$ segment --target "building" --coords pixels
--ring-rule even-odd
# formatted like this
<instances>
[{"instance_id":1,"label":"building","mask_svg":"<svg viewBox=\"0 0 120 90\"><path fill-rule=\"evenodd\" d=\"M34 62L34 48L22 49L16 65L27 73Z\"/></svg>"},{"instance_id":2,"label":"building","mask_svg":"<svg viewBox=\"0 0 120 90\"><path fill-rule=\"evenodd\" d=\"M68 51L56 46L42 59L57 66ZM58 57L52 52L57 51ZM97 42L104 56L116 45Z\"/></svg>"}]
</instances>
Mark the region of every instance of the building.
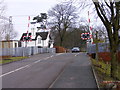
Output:
<instances>
[{"instance_id":1,"label":"building","mask_svg":"<svg viewBox=\"0 0 120 90\"><path fill-rule=\"evenodd\" d=\"M53 48L53 43L54 43L52 39L51 32L50 34L51 30L52 29L48 29L47 22L47 18L43 18L42 21L38 22L38 21L33 19L32 23L31 21L30 23L30 18L29 16L29 20L27 33L23 33L21 38L20 39L22 48L23 47L34 47L35 46L40 47L44 47L42 48L47 47ZM36 19L39 18L43 17L42 16L42 15L41 13L41 17L36 16L38 17L36 18L35 16Z\"/></svg>"},{"instance_id":2,"label":"building","mask_svg":"<svg viewBox=\"0 0 120 90\"><path fill-rule=\"evenodd\" d=\"M50 31L51 33L51 29L47 29L49 28L44 25L42 25L42 23L31 22L30 25L29 29L30 29L27 33L23 33L21 38L20 39L22 48L23 47L33 47L35 46L40 47L44 47L42 48L47 47L53 48L53 42L54 44Z\"/></svg>"},{"instance_id":3,"label":"building","mask_svg":"<svg viewBox=\"0 0 120 90\"><path fill-rule=\"evenodd\" d=\"M17 40L8 40L10 41L3 40L5 41L0 41L0 48L14 48L19 47L19 41Z\"/></svg>"},{"instance_id":4,"label":"building","mask_svg":"<svg viewBox=\"0 0 120 90\"><path fill-rule=\"evenodd\" d=\"M29 33L28 32L29 40L25 40L25 37L27 37L27 33L23 33L23 34L20 40L21 42L21 46L24 47L32 47L36 46L41 48L44 47L42 48L47 47L48 47L52 48L53 46L53 40L51 39L50 32L48 31L44 31L46 32L36 32L35 34Z\"/></svg>"}]
</instances>

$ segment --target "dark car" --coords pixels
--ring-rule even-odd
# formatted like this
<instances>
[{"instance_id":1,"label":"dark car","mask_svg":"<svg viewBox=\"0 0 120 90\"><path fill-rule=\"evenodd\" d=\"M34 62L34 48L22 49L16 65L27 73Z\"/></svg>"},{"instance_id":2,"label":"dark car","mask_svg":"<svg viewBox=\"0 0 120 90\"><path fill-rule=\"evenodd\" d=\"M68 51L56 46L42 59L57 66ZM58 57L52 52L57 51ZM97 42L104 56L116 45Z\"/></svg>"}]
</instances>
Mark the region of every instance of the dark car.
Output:
<instances>
[{"instance_id":1,"label":"dark car","mask_svg":"<svg viewBox=\"0 0 120 90\"><path fill-rule=\"evenodd\" d=\"M80 52L80 48L78 47L73 47L72 50L72 52Z\"/></svg>"}]
</instances>

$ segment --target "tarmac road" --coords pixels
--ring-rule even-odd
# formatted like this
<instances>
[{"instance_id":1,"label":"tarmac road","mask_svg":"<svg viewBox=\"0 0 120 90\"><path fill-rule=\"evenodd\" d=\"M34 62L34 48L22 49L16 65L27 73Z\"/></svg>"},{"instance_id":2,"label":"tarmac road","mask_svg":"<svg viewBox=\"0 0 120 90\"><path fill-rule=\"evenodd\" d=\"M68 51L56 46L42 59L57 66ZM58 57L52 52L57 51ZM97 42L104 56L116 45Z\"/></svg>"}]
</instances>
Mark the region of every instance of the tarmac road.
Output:
<instances>
[{"instance_id":1,"label":"tarmac road","mask_svg":"<svg viewBox=\"0 0 120 90\"><path fill-rule=\"evenodd\" d=\"M2 66L2 75L0 75L0 78L2 78L2 88L96 88L96 84L91 68L91 64L88 57L84 54L86 53L61 53L59 54L42 54L36 55L24 60L15 62L8 64Z\"/></svg>"}]
</instances>

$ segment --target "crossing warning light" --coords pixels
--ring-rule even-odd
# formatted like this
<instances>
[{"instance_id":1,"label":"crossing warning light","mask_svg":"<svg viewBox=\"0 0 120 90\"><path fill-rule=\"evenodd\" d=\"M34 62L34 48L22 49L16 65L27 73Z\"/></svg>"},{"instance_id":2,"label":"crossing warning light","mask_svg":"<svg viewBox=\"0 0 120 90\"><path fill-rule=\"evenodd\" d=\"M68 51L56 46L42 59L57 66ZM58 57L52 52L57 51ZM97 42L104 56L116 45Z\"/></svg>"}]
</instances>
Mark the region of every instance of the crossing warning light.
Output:
<instances>
[{"instance_id":1,"label":"crossing warning light","mask_svg":"<svg viewBox=\"0 0 120 90\"><path fill-rule=\"evenodd\" d=\"M92 35L89 33L83 33L82 32L81 37L83 40L88 40L92 38Z\"/></svg>"},{"instance_id":2,"label":"crossing warning light","mask_svg":"<svg viewBox=\"0 0 120 90\"><path fill-rule=\"evenodd\" d=\"M23 41L28 41L28 42L32 40L31 37L32 36L23 36Z\"/></svg>"}]
</instances>

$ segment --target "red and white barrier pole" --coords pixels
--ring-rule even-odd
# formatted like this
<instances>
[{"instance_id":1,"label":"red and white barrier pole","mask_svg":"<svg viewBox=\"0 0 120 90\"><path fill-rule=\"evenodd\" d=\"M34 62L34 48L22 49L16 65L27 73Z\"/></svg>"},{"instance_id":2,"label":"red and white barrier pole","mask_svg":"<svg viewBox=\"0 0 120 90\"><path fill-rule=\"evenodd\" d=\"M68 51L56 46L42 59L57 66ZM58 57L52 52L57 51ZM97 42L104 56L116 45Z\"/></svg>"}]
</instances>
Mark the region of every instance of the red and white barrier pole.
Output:
<instances>
[{"instance_id":1,"label":"red and white barrier pole","mask_svg":"<svg viewBox=\"0 0 120 90\"><path fill-rule=\"evenodd\" d=\"M90 26L91 21L90 18L90 14L88 10L88 17L89 29L90 35L92 35L92 26ZM93 38L89 39L91 40L91 44L93 44Z\"/></svg>"},{"instance_id":2,"label":"red and white barrier pole","mask_svg":"<svg viewBox=\"0 0 120 90\"><path fill-rule=\"evenodd\" d=\"M28 25L27 34L27 38L29 36L29 32L30 22L30 16L28 16Z\"/></svg>"}]
</instances>

